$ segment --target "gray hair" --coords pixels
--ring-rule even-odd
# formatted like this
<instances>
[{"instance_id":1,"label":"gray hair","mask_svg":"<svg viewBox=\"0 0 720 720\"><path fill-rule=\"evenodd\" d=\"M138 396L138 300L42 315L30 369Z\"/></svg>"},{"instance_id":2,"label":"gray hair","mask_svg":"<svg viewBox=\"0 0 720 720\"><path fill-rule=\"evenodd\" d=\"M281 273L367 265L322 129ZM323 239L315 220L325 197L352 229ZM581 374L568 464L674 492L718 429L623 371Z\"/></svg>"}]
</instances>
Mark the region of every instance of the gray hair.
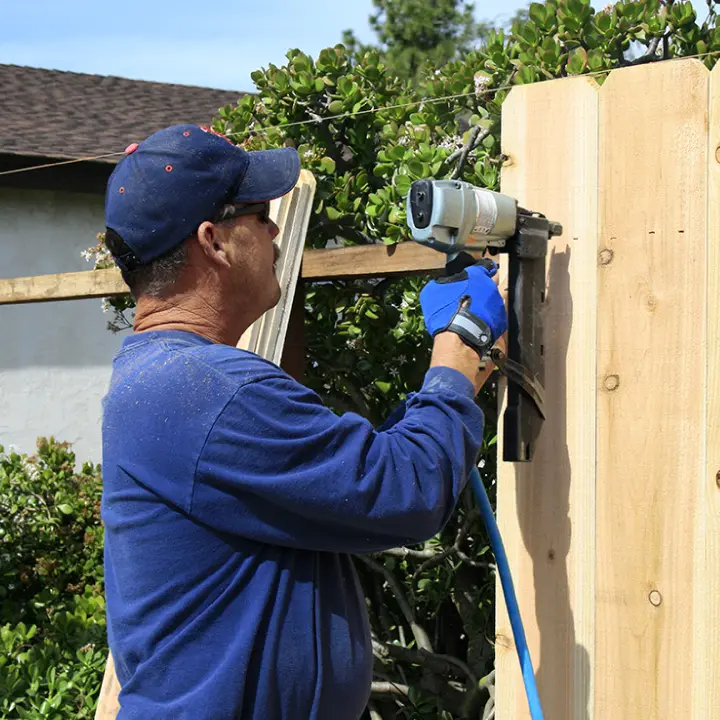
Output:
<instances>
[{"instance_id":1,"label":"gray hair","mask_svg":"<svg viewBox=\"0 0 720 720\"><path fill-rule=\"evenodd\" d=\"M187 239L168 252L147 264L128 270L121 268L121 273L124 281L129 287L132 296L136 301L140 295L148 295L159 299L170 290L178 280L183 269L187 266L188 258ZM105 240L106 245L111 254L117 255L123 252L127 247L121 237L111 230L107 229Z\"/></svg>"},{"instance_id":2,"label":"gray hair","mask_svg":"<svg viewBox=\"0 0 720 720\"><path fill-rule=\"evenodd\" d=\"M185 241L166 254L131 272L131 283L126 281L135 296L142 294L157 298L161 298L175 285L188 262L187 242Z\"/></svg>"}]
</instances>

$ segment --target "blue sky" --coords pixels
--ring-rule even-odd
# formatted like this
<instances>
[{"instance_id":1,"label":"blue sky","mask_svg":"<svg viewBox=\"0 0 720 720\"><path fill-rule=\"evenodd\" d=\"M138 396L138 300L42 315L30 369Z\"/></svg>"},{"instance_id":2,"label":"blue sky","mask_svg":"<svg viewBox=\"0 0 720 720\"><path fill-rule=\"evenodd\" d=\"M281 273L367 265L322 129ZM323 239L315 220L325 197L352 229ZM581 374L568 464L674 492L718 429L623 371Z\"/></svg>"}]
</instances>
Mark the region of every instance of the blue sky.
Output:
<instances>
[{"instance_id":1,"label":"blue sky","mask_svg":"<svg viewBox=\"0 0 720 720\"><path fill-rule=\"evenodd\" d=\"M344 29L351 28L362 41L374 40L367 21L372 8L372 0L237 0L225 3L226 7L183 0L119 0L115 2L104 0L0 0L0 62L46 68L245 91L254 89L250 76L251 72L270 63L282 64L288 48L297 47L315 57L321 49L340 41ZM505 20L526 3L515 0L474 0L478 19ZM706 0L692 0L701 20L706 16ZM606 3L594 0L592 5L598 9Z\"/></svg>"}]
</instances>

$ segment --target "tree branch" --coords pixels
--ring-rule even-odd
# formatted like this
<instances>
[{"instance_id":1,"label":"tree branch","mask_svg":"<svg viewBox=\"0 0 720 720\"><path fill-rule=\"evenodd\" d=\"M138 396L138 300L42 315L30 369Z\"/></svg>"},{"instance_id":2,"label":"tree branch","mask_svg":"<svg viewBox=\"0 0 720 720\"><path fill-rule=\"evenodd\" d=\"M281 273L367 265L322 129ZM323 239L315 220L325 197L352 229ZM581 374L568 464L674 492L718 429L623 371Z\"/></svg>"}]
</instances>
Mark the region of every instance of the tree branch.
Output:
<instances>
[{"instance_id":1,"label":"tree branch","mask_svg":"<svg viewBox=\"0 0 720 720\"><path fill-rule=\"evenodd\" d=\"M374 570L384 576L399 605L401 611L410 627L418 647L433 653L433 648L429 638L425 630L417 623L412 610L404 594L397 581L390 571L381 564L366 556L358 555L357 557Z\"/></svg>"},{"instance_id":2,"label":"tree branch","mask_svg":"<svg viewBox=\"0 0 720 720\"><path fill-rule=\"evenodd\" d=\"M403 559L407 557L424 560L431 559L440 554L432 550L413 550L403 546L401 547L384 550L379 554L402 558Z\"/></svg>"},{"instance_id":3,"label":"tree branch","mask_svg":"<svg viewBox=\"0 0 720 720\"><path fill-rule=\"evenodd\" d=\"M459 155L458 163L450 178L452 179L458 179L461 175L462 170L469 155L490 133L489 129L482 129L478 124L472 128L466 145L460 150L456 150L446 159L446 163L450 163Z\"/></svg>"},{"instance_id":4,"label":"tree branch","mask_svg":"<svg viewBox=\"0 0 720 720\"><path fill-rule=\"evenodd\" d=\"M384 720L383 716L373 703L369 701L368 705L368 709L370 717L370 720Z\"/></svg>"},{"instance_id":5,"label":"tree branch","mask_svg":"<svg viewBox=\"0 0 720 720\"><path fill-rule=\"evenodd\" d=\"M365 245L372 245L379 244L381 241L371 237L364 233L354 228L342 224L335 221L322 221L317 224L316 229L321 230L329 230L336 235L359 243Z\"/></svg>"},{"instance_id":6,"label":"tree branch","mask_svg":"<svg viewBox=\"0 0 720 720\"><path fill-rule=\"evenodd\" d=\"M391 682L372 682L371 687L371 696L376 697L382 697L386 696L395 697L401 697L407 700L409 693L409 689L407 685L403 685Z\"/></svg>"},{"instance_id":7,"label":"tree branch","mask_svg":"<svg viewBox=\"0 0 720 720\"><path fill-rule=\"evenodd\" d=\"M435 673L446 676L453 670L457 673L458 671L468 679L472 687L476 687L478 683L476 678L471 669L461 660L453 656L434 653L421 649L414 649L388 643L383 643L373 640L372 645L374 655L380 659L390 657L403 662L420 665Z\"/></svg>"},{"instance_id":8,"label":"tree branch","mask_svg":"<svg viewBox=\"0 0 720 720\"><path fill-rule=\"evenodd\" d=\"M474 508L468 512L461 527L459 528L453 545L442 552L435 554L435 556L422 563L417 569L413 575L413 583L416 582L420 574L426 570L439 564L452 555L456 555L461 561L466 562L474 567L490 567L490 563L484 563L471 560L459 547L469 532L472 525L477 517L479 517L479 512L477 508Z\"/></svg>"},{"instance_id":9,"label":"tree branch","mask_svg":"<svg viewBox=\"0 0 720 720\"><path fill-rule=\"evenodd\" d=\"M634 66L659 60L656 54L660 43L664 36L656 36L651 39L645 53L641 56L630 61L623 62L623 66Z\"/></svg>"},{"instance_id":10,"label":"tree branch","mask_svg":"<svg viewBox=\"0 0 720 720\"><path fill-rule=\"evenodd\" d=\"M327 146L328 153L336 163L336 172L341 175L347 171L350 167L350 163L343 157L342 153L339 149L327 124L321 116L306 107L307 113L315 122L319 133L321 134Z\"/></svg>"}]
</instances>

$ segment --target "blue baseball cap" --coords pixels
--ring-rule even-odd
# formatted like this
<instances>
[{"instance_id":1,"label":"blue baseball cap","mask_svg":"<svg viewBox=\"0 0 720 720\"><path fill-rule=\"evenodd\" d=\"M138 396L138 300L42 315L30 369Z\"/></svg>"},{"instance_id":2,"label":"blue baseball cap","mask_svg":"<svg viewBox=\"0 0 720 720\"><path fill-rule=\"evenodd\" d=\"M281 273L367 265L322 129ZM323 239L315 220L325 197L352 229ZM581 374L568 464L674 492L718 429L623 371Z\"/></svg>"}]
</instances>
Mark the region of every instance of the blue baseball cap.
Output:
<instances>
[{"instance_id":1,"label":"blue baseball cap","mask_svg":"<svg viewBox=\"0 0 720 720\"><path fill-rule=\"evenodd\" d=\"M122 268L145 264L169 251L191 235L203 221L212 219L224 205L269 201L285 195L297 184L300 171L300 160L297 151L291 147L261 151L245 151L220 134L207 127L183 123L160 130L141 142L130 145L108 180L105 202L105 225L123 240L128 249L117 262Z\"/></svg>"}]
</instances>

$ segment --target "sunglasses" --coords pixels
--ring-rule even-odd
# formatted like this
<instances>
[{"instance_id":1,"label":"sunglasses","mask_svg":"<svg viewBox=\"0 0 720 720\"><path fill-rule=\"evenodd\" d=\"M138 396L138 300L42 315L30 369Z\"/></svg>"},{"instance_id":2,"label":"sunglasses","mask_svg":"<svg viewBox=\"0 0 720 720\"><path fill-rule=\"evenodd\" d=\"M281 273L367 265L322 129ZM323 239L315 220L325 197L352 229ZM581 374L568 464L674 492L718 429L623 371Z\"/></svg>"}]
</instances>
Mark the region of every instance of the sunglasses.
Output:
<instances>
[{"instance_id":1,"label":"sunglasses","mask_svg":"<svg viewBox=\"0 0 720 720\"><path fill-rule=\"evenodd\" d=\"M248 215L259 215L260 220L266 224L270 222L270 201L240 205L236 205L217 216L212 222L218 222Z\"/></svg>"}]
</instances>

